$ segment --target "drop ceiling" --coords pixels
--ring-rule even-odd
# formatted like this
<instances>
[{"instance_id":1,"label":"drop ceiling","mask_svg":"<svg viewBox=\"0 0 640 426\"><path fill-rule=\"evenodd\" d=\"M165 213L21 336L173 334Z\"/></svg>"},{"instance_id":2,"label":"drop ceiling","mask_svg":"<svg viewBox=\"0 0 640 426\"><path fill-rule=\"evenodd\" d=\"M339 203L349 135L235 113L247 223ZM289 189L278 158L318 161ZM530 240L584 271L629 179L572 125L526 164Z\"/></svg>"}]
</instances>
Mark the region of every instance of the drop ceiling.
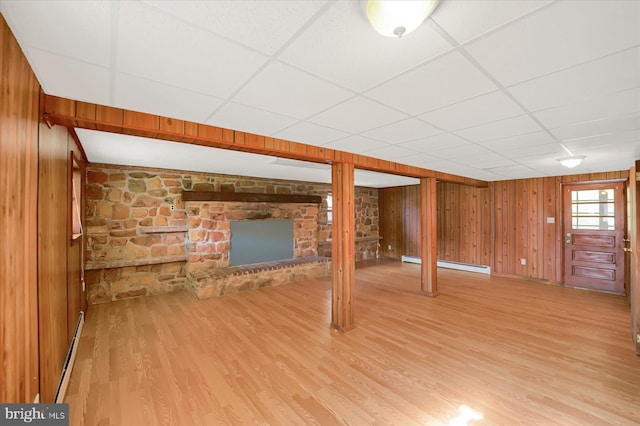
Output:
<instances>
[{"instance_id":1,"label":"drop ceiling","mask_svg":"<svg viewBox=\"0 0 640 426\"><path fill-rule=\"evenodd\" d=\"M380 36L367 24L360 1L24 1L0 0L0 8L47 94L177 118L356 153L487 181L628 169L640 155L640 1L603 1L591 0L523 1L441 0L434 14L416 31L399 39ZM90 161L195 170L194 164L206 163L209 172L327 181L327 168L248 154L210 152L205 163L202 148L85 131L78 133ZM390 186L415 182L366 172L369 186ZM555 159L570 155L586 155L585 161L573 170L564 169Z\"/></svg>"}]
</instances>

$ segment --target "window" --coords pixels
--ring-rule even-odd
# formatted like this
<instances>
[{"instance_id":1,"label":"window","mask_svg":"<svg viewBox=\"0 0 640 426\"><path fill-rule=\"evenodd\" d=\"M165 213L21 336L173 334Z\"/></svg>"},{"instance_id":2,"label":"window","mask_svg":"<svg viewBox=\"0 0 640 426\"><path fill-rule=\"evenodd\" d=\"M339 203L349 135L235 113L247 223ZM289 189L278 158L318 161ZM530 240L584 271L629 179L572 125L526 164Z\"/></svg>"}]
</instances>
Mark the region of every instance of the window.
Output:
<instances>
[{"instance_id":1,"label":"window","mask_svg":"<svg viewBox=\"0 0 640 426\"><path fill-rule=\"evenodd\" d=\"M332 222L332 195L333 194L329 193L326 198L327 208L327 224L331 224Z\"/></svg>"},{"instance_id":2,"label":"window","mask_svg":"<svg viewBox=\"0 0 640 426\"><path fill-rule=\"evenodd\" d=\"M72 239L77 239L82 235L81 210L81 170L72 152L71 157L72 165L71 188L71 209Z\"/></svg>"},{"instance_id":3,"label":"window","mask_svg":"<svg viewBox=\"0 0 640 426\"><path fill-rule=\"evenodd\" d=\"M615 230L614 189L602 189L600 190L585 190L571 191L572 225L572 229L597 230Z\"/></svg>"}]
</instances>

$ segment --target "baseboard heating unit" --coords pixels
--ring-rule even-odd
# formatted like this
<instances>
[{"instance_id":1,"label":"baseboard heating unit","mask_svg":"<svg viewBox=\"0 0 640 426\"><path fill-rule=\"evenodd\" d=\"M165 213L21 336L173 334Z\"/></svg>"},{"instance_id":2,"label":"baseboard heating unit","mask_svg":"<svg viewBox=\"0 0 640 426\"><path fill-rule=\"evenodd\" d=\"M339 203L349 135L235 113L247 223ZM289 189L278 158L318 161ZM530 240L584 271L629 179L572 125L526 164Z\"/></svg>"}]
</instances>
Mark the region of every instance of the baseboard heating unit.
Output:
<instances>
[{"instance_id":1,"label":"baseboard heating unit","mask_svg":"<svg viewBox=\"0 0 640 426\"><path fill-rule=\"evenodd\" d=\"M484 274L490 274L491 270L490 266L480 265L467 264L463 263L446 261L437 260L437 267L445 268ZM403 255L401 259L403 262L421 264L421 259L417 257L407 256Z\"/></svg>"}]
</instances>

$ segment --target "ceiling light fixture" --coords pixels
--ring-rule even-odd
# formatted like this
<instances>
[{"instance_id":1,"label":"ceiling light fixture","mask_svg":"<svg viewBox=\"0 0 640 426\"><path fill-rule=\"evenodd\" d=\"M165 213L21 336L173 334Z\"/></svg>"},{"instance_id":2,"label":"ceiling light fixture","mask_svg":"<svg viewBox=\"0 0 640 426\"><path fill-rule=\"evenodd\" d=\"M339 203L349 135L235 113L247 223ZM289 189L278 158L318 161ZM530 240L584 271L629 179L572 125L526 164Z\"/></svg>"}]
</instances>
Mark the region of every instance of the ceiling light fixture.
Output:
<instances>
[{"instance_id":1,"label":"ceiling light fixture","mask_svg":"<svg viewBox=\"0 0 640 426\"><path fill-rule=\"evenodd\" d=\"M369 21L374 29L383 36L400 38L404 35L409 33L419 27L426 18L431 14L438 4L439 0L423 0L417 1L389 0L369 0L366 5L366 14Z\"/></svg>"},{"instance_id":2,"label":"ceiling light fixture","mask_svg":"<svg viewBox=\"0 0 640 426\"><path fill-rule=\"evenodd\" d=\"M571 156L569 157L565 157L557 159L562 165L568 168L573 168L579 165L586 157L584 156Z\"/></svg>"}]
</instances>

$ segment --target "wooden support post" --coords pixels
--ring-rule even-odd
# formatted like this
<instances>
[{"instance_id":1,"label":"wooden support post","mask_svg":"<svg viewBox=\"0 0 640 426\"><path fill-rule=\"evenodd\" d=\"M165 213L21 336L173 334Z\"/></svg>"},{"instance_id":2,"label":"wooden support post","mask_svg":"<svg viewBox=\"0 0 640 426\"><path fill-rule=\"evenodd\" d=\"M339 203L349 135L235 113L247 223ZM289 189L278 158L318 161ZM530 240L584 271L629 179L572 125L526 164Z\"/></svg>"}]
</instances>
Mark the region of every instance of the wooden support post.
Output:
<instances>
[{"instance_id":1,"label":"wooden support post","mask_svg":"<svg viewBox=\"0 0 640 426\"><path fill-rule=\"evenodd\" d=\"M629 285L630 293L630 299L632 318L632 331L633 341L635 345L636 354L640 356L640 255L638 251L640 248L640 174L640 160L637 160L630 170L629 183L629 191L630 215L628 218L628 246L631 250L626 258L630 261L630 281Z\"/></svg>"},{"instance_id":2,"label":"wooden support post","mask_svg":"<svg viewBox=\"0 0 640 426\"><path fill-rule=\"evenodd\" d=\"M437 231L436 178L420 178L420 193L421 253L421 289L422 293L433 298L438 295L437 284Z\"/></svg>"},{"instance_id":3,"label":"wooden support post","mask_svg":"<svg viewBox=\"0 0 640 426\"><path fill-rule=\"evenodd\" d=\"M332 198L333 202L332 247L332 313L331 326L334 330L344 333L354 328L353 313L352 309L355 280L355 258L354 254L355 246L354 201L354 164L342 163L333 163L332 168Z\"/></svg>"}]
</instances>

